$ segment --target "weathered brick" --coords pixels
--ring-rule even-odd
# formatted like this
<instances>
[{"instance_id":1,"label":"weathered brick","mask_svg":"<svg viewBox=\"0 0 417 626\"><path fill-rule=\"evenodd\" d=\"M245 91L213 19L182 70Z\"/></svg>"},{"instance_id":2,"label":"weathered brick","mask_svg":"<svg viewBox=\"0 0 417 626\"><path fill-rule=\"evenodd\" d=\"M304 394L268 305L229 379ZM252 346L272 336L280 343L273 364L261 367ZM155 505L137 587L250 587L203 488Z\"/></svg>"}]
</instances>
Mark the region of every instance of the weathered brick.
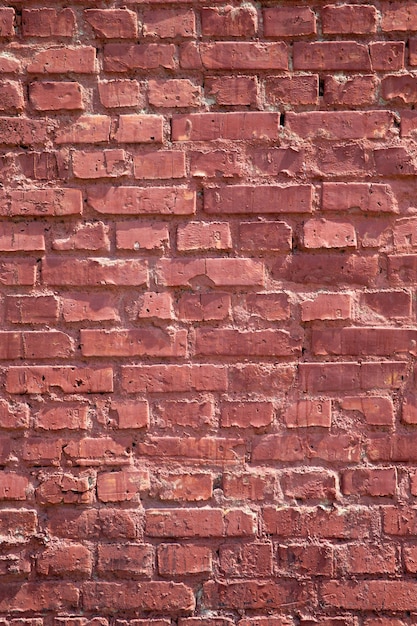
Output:
<instances>
[{"instance_id":1,"label":"weathered brick","mask_svg":"<svg viewBox=\"0 0 417 626\"><path fill-rule=\"evenodd\" d=\"M135 13L127 9L88 9L84 11L85 19L93 29L96 36L106 39L136 39L138 35L137 17Z\"/></svg>"},{"instance_id":2,"label":"weathered brick","mask_svg":"<svg viewBox=\"0 0 417 626\"><path fill-rule=\"evenodd\" d=\"M51 8L31 8L27 9L23 8L22 13L22 30L24 36L33 37L71 37L75 34L76 26L76 19L74 11L70 8L64 8L59 10Z\"/></svg>"},{"instance_id":3,"label":"weathered brick","mask_svg":"<svg viewBox=\"0 0 417 626\"><path fill-rule=\"evenodd\" d=\"M47 50L37 52L27 67L27 72L35 74L63 74L67 73L92 74L96 72L96 49L91 46L81 46L77 47L70 47L50 48Z\"/></svg>"}]
</instances>

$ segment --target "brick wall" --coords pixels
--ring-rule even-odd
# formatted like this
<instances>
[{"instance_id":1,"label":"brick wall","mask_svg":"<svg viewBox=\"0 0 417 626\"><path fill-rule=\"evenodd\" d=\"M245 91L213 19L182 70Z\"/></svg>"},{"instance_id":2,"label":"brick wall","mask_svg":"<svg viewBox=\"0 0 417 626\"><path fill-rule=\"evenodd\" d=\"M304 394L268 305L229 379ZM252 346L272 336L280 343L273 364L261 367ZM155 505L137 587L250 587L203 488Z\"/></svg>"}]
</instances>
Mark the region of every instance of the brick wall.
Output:
<instances>
[{"instance_id":1,"label":"brick wall","mask_svg":"<svg viewBox=\"0 0 417 626\"><path fill-rule=\"evenodd\" d=\"M143 0L18 1L0 7L0 319L0 540L0 626L171 626L372 626L414 624L417 607L417 409L416 380L417 186L417 4L413 2L331 3L284 0L238 3Z\"/></svg>"}]
</instances>

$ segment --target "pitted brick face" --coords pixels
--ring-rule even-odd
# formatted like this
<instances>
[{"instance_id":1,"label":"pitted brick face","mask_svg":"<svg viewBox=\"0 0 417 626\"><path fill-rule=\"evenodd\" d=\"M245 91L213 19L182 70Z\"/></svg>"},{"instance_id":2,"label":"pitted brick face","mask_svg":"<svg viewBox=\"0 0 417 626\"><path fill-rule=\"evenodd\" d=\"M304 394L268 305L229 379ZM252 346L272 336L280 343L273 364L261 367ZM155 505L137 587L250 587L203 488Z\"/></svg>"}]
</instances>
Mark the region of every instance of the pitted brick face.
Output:
<instances>
[{"instance_id":1,"label":"pitted brick face","mask_svg":"<svg viewBox=\"0 0 417 626\"><path fill-rule=\"evenodd\" d=\"M68 0L4 0L0 12L0 626L410 626L417 612L417 430L417 198L417 5L407 0L273 0Z\"/></svg>"}]
</instances>

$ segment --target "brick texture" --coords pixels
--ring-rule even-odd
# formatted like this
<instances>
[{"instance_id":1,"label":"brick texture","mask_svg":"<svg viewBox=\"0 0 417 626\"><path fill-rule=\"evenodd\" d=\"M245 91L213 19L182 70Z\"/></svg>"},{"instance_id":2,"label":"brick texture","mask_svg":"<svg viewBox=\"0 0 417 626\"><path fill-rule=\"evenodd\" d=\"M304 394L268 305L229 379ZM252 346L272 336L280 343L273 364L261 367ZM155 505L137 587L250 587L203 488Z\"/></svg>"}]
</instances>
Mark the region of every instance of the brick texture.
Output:
<instances>
[{"instance_id":1,"label":"brick texture","mask_svg":"<svg viewBox=\"0 0 417 626\"><path fill-rule=\"evenodd\" d=\"M0 626L414 626L417 614L417 200L417 4L407 0L206 0L3 0L0 7L0 579Z\"/></svg>"}]
</instances>

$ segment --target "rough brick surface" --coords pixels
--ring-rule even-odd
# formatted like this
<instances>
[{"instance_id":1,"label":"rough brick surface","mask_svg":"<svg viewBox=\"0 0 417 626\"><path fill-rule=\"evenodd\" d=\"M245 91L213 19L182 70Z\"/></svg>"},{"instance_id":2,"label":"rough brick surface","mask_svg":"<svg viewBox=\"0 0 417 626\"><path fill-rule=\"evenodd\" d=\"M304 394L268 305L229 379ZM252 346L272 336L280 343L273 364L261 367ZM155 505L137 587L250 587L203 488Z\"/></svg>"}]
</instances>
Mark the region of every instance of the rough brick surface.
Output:
<instances>
[{"instance_id":1,"label":"rough brick surface","mask_svg":"<svg viewBox=\"0 0 417 626\"><path fill-rule=\"evenodd\" d=\"M410 0L227 0L14 0L0 6L0 626L414 626L417 613L417 326L416 322L417 256L417 5Z\"/></svg>"}]
</instances>

